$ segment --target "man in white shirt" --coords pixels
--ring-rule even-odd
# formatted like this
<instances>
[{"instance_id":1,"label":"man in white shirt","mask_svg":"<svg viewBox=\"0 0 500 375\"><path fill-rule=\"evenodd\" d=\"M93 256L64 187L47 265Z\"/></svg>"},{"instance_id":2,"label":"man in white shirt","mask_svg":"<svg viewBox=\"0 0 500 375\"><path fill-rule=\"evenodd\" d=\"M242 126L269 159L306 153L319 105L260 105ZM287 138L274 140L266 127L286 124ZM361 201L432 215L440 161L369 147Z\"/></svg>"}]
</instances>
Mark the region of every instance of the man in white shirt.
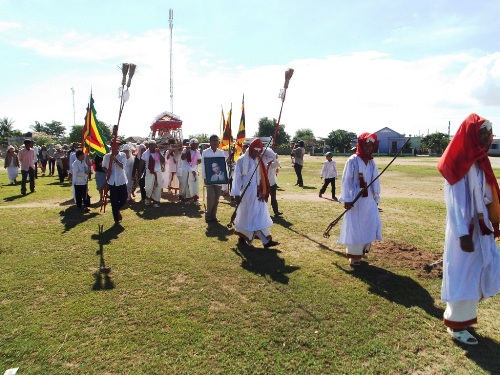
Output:
<instances>
[{"instance_id":1,"label":"man in white shirt","mask_svg":"<svg viewBox=\"0 0 500 375\"><path fill-rule=\"evenodd\" d=\"M210 142L210 147L204 150L202 154L202 177L207 190L207 209L205 215L205 220L207 223L212 222L220 222L217 218L217 209L222 190L222 186L216 183L220 176L222 176L221 184L227 182L224 171L222 171L220 166L217 162L209 163L214 173L214 174L210 179L213 184L207 185L207 173L205 169L206 163L204 159L218 157L225 157L224 151L218 148L220 141L218 135L212 135L209 140Z\"/></svg>"},{"instance_id":2,"label":"man in white shirt","mask_svg":"<svg viewBox=\"0 0 500 375\"><path fill-rule=\"evenodd\" d=\"M35 192L35 167L34 162L35 158L35 154L32 148L31 149L33 142L29 139L25 139L24 144L25 148L19 151L18 156L19 163L20 163L22 179L21 184L21 194L26 196L26 183L29 176L30 190L32 193Z\"/></svg>"},{"instance_id":3,"label":"man in white shirt","mask_svg":"<svg viewBox=\"0 0 500 375\"><path fill-rule=\"evenodd\" d=\"M275 217L283 215L283 213L279 211L277 199L277 187L278 189L277 181L277 172L281 166L278 160L277 154L273 152L275 158L268 163L268 175L270 186L270 190L271 206L273 210ZM272 150L267 149L271 152Z\"/></svg>"},{"instance_id":4,"label":"man in white shirt","mask_svg":"<svg viewBox=\"0 0 500 375\"><path fill-rule=\"evenodd\" d=\"M322 170L320 174L320 178L324 179L324 183L320 190L319 195L320 199L325 192L329 184L331 184L332 190L332 199L337 202L338 200L335 194L335 181L338 173L336 163L332 158L333 154L332 152L326 152L325 156L327 160L324 163Z\"/></svg>"},{"instance_id":5,"label":"man in white shirt","mask_svg":"<svg viewBox=\"0 0 500 375\"><path fill-rule=\"evenodd\" d=\"M125 173L126 157L124 153L118 151L118 143L113 143L110 153L106 154L103 159L102 168L109 178L107 179L113 216L115 223L119 223L122 219L122 216L120 210L125 204L127 200L127 178ZM107 172L111 169L111 173Z\"/></svg>"}]
</instances>

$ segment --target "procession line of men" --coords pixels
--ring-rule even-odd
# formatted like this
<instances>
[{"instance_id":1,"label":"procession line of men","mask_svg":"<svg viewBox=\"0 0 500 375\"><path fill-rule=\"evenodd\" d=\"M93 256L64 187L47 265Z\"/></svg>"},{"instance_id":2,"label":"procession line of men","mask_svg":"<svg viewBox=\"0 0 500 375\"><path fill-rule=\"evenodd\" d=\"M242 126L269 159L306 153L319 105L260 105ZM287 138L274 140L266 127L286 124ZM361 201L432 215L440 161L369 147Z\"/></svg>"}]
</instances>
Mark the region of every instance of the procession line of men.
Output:
<instances>
[{"instance_id":1,"label":"procession line of men","mask_svg":"<svg viewBox=\"0 0 500 375\"><path fill-rule=\"evenodd\" d=\"M477 302L500 293L500 251L495 241L500 235L500 188L491 166L487 153L492 141L492 122L472 113L463 122L438 163L438 169L445 179L445 200L447 213L441 298L446 304L443 320L448 332L455 340L468 345L475 345L479 342L467 329L477 322ZM206 159L222 158L227 162L231 156L219 148L219 136L211 135L209 147L200 156L197 139L191 139L183 150L169 151L162 154L153 140L146 147L140 144L134 161L127 145L122 153L114 143L109 154L105 154L98 172L96 160L96 183L99 191L102 178L98 173L106 175L114 221L118 223L122 220L121 210L135 189L135 182L139 181L142 201L157 207L160 202L163 185L162 165L171 158L177 158L175 172L179 179L179 192L182 200L190 199L199 203L198 165L202 163L202 178L207 190L207 204L205 219L207 223L218 222L217 211L223 183L229 182L219 164ZM378 169L373 157L377 144L377 134L363 133L358 137L356 152L348 158L344 166L339 200L346 210L337 243L346 246L346 255L352 267L357 268L370 249L373 242L382 240L382 224L378 207L381 191ZM231 195L236 203L234 226L234 233L238 238L238 245L252 249L253 239L259 239L266 249L280 244L272 238L270 228L273 224L267 204L269 196L275 196L277 183L268 173L276 174L277 155L256 137L233 166ZM82 151L78 150L70 169L78 208L87 209L89 204L87 181L91 164ZM11 153L6 160L5 168L20 164L22 177L21 193L26 195L26 184L29 176L31 193L35 191L35 153L30 140L26 140L24 149L19 152L17 161ZM319 194L320 198L333 178L332 199L336 201L335 190L336 166L328 153L321 175L326 180ZM303 184L300 168L296 169L299 187ZM272 205L275 216L280 216L276 200ZM127 189L128 179L137 180ZM170 188L174 176L168 174ZM206 170L208 165L211 169L210 180ZM354 203L359 193L361 197ZM182 162L181 169L177 162Z\"/></svg>"}]
</instances>

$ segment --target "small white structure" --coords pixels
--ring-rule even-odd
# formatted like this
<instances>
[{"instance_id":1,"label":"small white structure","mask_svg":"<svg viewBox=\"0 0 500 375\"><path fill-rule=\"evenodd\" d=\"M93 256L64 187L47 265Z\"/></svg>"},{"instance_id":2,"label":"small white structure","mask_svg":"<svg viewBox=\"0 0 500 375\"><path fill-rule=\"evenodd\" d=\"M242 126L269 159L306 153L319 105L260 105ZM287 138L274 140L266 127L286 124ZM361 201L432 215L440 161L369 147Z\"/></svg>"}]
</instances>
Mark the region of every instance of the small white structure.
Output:
<instances>
[{"instance_id":1,"label":"small white structure","mask_svg":"<svg viewBox=\"0 0 500 375\"><path fill-rule=\"evenodd\" d=\"M491 156L500 156L500 138L493 138L493 141L488 152L488 155Z\"/></svg>"}]
</instances>

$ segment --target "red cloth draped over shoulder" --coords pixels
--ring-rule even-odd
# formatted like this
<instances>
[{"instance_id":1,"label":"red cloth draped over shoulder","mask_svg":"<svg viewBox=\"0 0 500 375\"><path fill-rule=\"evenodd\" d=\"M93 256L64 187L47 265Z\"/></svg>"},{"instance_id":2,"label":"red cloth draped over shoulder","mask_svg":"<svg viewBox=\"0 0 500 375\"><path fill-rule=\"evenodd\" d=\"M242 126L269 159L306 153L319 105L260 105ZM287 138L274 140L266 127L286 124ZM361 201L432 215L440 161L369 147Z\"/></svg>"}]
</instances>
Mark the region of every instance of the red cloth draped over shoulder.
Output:
<instances>
[{"instance_id":1,"label":"red cloth draped over shoulder","mask_svg":"<svg viewBox=\"0 0 500 375\"><path fill-rule=\"evenodd\" d=\"M151 174L155 174L155 160L152 154L149 155L148 166L149 171Z\"/></svg>"},{"instance_id":2,"label":"red cloth draped over shoulder","mask_svg":"<svg viewBox=\"0 0 500 375\"><path fill-rule=\"evenodd\" d=\"M371 152L366 154L364 148L366 144L368 139L370 138L374 139L374 145L376 144L377 140L377 136L375 133L371 134L371 133L366 132L361 134L358 138L356 154L357 155L363 160L367 161L373 159L372 155L374 150L375 150L375 146L373 147Z\"/></svg>"},{"instance_id":3,"label":"red cloth draped over shoulder","mask_svg":"<svg viewBox=\"0 0 500 375\"><path fill-rule=\"evenodd\" d=\"M267 170L263 163L262 159L259 157L259 176L260 176L259 180L260 182L258 187L257 196L259 200L267 202L270 192L270 185ZM263 152L264 148L262 140L256 137L249 145L249 155L252 155L252 151L257 148Z\"/></svg>"},{"instance_id":4,"label":"red cloth draped over shoulder","mask_svg":"<svg viewBox=\"0 0 500 375\"><path fill-rule=\"evenodd\" d=\"M468 116L462 123L440 159L437 165L438 170L449 183L453 185L463 178L474 163L478 163L479 167L484 172L487 183L491 186L493 198L493 202L488 207L489 216L492 223L497 224L500 222L500 189L496 178L493 172L489 158L485 149L481 144L479 138L479 130L481 125L487 120L473 113Z\"/></svg>"}]
</instances>

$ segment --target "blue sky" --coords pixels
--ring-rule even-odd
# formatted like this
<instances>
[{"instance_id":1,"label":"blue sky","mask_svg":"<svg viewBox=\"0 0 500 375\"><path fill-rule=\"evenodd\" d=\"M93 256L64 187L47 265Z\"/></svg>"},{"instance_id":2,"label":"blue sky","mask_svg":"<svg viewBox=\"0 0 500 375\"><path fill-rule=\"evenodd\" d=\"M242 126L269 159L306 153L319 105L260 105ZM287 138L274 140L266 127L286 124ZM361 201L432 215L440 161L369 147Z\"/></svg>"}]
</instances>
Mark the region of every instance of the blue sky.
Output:
<instances>
[{"instance_id":1,"label":"blue sky","mask_svg":"<svg viewBox=\"0 0 500 375\"><path fill-rule=\"evenodd\" d=\"M117 93L121 78L118 66L123 62L137 63L138 68L120 124L120 134L146 136L154 116L170 109L169 78L169 38L168 11L174 9L173 52L174 112L182 118L184 134L219 133L221 104L226 112L233 105L233 125L239 122L241 99L244 93L248 136L254 134L260 117L278 118L281 103L277 96L284 83L284 73L289 67L295 70L288 90L281 121L292 137L299 128L311 128L317 137L326 137L331 130L342 129L355 132L376 131L386 126L407 135L447 132L450 120L452 134L468 114L474 112L491 120L495 128L500 125L500 53L497 41L500 34L500 1L435 0L431 1L342 1L272 1L158 1L152 0L141 2L113 1L0 0L0 116L14 119L14 128L27 131L34 122L61 121L70 130L73 125L73 100L71 88L75 88L75 115L77 124L82 124L89 93L93 90L98 119L110 124L117 123L119 101Z\"/></svg>"}]
</instances>

